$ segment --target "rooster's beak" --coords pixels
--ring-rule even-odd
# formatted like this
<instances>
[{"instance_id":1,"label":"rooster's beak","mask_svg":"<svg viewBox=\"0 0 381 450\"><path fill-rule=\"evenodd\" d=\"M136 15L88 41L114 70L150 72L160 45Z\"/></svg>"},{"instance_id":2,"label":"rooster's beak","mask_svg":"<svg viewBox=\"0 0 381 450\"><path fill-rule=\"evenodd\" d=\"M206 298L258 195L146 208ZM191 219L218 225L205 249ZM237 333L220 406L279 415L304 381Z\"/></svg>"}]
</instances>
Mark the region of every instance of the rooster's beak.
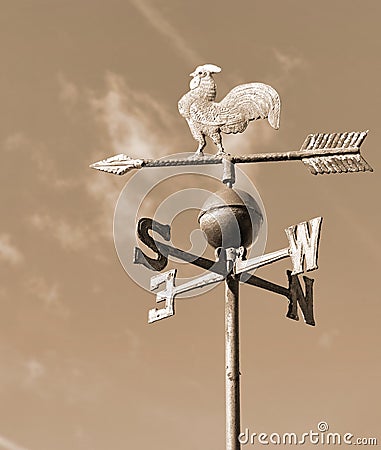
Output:
<instances>
[{"instance_id":1,"label":"rooster's beak","mask_svg":"<svg viewBox=\"0 0 381 450\"><path fill-rule=\"evenodd\" d=\"M197 73L193 72L188 75L194 77L196 74Z\"/></svg>"}]
</instances>

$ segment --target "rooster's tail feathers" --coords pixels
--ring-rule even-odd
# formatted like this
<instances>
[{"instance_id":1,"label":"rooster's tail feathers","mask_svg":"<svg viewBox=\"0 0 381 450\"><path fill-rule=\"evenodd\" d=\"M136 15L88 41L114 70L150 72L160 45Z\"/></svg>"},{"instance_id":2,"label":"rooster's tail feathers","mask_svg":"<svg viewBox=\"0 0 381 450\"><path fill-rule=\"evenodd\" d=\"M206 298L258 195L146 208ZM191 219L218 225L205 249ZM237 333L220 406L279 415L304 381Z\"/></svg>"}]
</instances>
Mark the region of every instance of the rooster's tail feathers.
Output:
<instances>
[{"instance_id":1,"label":"rooster's tail feathers","mask_svg":"<svg viewBox=\"0 0 381 450\"><path fill-rule=\"evenodd\" d=\"M221 131L228 132L242 132L246 127L248 122L252 120L263 119L267 119L271 126L276 129L279 129L280 113L280 106L281 108L280 98L276 90L270 86L262 83L250 83L238 86L232 89L220 103L220 111L219 118L224 118L224 127ZM242 127L242 131L237 129L237 123L245 123L246 126Z\"/></svg>"},{"instance_id":2,"label":"rooster's tail feathers","mask_svg":"<svg viewBox=\"0 0 381 450\"><path fill-rule=\"evenodd\" d=\"M268 115L268 121L271 126L275 129L279 129L280 123L280 108L281 104L280 103L280 99L278 93L274 90L275 95L271 96L273 97L273 103Z\"/></svg>"}]
</instances>

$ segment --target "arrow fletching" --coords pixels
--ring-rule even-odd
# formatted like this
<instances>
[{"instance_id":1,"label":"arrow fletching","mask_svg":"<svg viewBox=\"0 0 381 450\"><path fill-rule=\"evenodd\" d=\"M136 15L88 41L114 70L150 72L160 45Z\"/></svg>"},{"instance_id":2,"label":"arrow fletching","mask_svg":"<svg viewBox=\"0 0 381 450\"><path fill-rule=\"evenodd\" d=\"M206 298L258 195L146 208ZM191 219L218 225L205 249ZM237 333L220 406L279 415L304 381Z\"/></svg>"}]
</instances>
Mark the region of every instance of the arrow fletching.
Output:
<instances>
[{"instance_id":1,"label":"arrow fletching","mask_svg":"<svg viewBox=\"0 0 381 450\"><path fill-rule=\"evenodd\" d=\"M134 159L124 154L119 154L101 161L94 163L90 165L91 168L105 172L112 173L116 175L123 175L129 171L135 169L139 169L143 166L144 161L140 159Z\"/></svg>"},{"instance_id":2,"label":"arrow fletching","mask_svg":"<svg viewBox=\"0 0 381 450\"><path fill-rule=\"evenodd\" d=\"M367 136L368 131L360 132L328 133L318 133L308 135L303 144L300 151L316 151L321 155L317 157L312 155L302 159L302 161L310 170L313 175L322 174L341 173L374 171L371 167L360 154L360 146ZM324 151L331 154L328 156L321 156ZM334 150L335 154L331 155ZM340 154L344 152L345 150L345 154Z\"/></svg>"}]
</instances>

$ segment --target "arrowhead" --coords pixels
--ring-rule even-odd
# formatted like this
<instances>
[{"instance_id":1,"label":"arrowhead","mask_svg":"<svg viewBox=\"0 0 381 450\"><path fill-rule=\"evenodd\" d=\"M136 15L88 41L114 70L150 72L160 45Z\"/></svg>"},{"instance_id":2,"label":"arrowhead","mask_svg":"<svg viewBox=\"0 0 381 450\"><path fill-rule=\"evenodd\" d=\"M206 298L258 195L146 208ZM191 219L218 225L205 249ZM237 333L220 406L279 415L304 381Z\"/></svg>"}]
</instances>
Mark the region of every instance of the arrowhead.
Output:
<instances>
[{"instance_id":1,"label":"arrowhead","mask_svg":"<svg viewBox=\"0 0 381 450\"><path fill-rule=\"evenodd\" d=\"M102 171L119 175L123 175L129 171L135 169L139 169L143 166L144 161L140 159L133 159L128 156L124 154L119 154L100 161L96 162L90 165L91 168Z\"/></svg>"}]
</instances>

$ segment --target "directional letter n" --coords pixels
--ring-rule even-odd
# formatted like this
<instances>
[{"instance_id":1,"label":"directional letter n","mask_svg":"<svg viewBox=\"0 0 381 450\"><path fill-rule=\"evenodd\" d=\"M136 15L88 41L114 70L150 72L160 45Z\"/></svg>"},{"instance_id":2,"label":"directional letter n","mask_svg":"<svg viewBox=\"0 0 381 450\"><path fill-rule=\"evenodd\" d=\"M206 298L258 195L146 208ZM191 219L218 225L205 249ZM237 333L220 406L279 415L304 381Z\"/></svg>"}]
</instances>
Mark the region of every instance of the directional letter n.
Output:
<instances>
[{"instance_id":1,"label":"directional letter n","mask_svg":"<svg viewBox=\"0 0 381 450\"><path fill-rule=\"evenodd\" d=\"M285 230L287 236L290 244L289 249L293 267L292 275L300 274L304 272L304 262L306 266L306 271L310 271L318 268L317 262L318 256L318 250L321 226L322 221L322 217L317 217L307 222L303 222L290 227Z\"/></svg>"},{"instance_id":2,"label":"directional letter n","mask_svg":"<svg viewBox=\"0 0 381 450\"><path fill-rule=\"evenodd\" d=\"M314 280L307 277L303 276L305 287L305 294L304 294L299 280L297 275L292 275L291 271L287 271L288 280L289 284L289 295L288 297L290 302L287 317L294 320L299 320L298 313L298 303L302 311L305 321L309 325L314 326L315 324L313 309L313 286Z\"/></svg>"}]
</instances>

